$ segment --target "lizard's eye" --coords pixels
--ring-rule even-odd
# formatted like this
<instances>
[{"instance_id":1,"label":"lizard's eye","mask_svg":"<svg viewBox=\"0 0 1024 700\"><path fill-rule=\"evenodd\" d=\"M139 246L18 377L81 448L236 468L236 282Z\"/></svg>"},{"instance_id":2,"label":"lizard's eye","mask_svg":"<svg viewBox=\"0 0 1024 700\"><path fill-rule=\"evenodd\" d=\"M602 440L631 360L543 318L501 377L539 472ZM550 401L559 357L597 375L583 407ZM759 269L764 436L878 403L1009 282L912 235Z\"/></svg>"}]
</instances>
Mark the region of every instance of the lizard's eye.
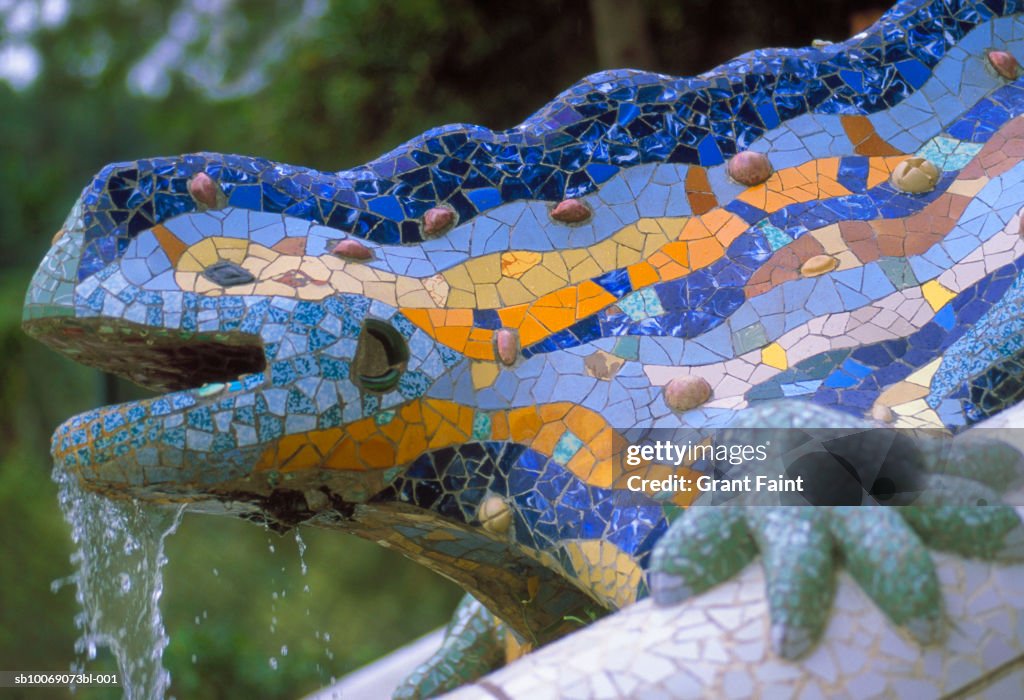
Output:
<instances>
[{"instance_id":1,"label":"lizard's eye","mask_svg":"<svg viewBox=\"0 0 1024 700\"><path fill-rule=\"evenodd\" d=\"M364 323L359 339L352 369L352 377L357 384L367 391L377 393L384 393L396 387L409 359L409 348L404 338L391 324L375 319L367 319Z\"/></svg>"},{"instance_id":2,"label":"lizard's eye","mask_svg":"<svg viewBox=\"0 0 1024 700\"><path fill-rule=\"evenodd\" d=\"M247 284L254 282L255 278L250 272L234 262L221 260L206 267L202 272L203 276L216 284L226 287Z\"/></svg>"}]
</instances>

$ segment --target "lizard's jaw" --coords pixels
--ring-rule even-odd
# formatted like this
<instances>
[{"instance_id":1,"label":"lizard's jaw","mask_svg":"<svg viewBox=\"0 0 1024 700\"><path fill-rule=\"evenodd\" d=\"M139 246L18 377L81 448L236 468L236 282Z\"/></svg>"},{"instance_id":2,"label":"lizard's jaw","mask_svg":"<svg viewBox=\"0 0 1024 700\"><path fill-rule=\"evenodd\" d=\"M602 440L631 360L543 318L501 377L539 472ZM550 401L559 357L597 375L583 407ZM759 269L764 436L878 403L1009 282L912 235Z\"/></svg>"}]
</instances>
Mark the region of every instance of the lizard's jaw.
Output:
<instances>
[{"instance_id":1,"label":"lizard's jaw","mask_svg":"<svg viewBox=\"0 0 1024 700\"><path fill-rule=\"evenodd\" d=\"M262 372L266 365L262 341L258 336L237 332L196 333L150 327L124 321L99 317L89 318L56 317L31 320L24 322L24 329L34 337L78 362L128 379L137 384L153 391L164 392L196 389L210 383L229 383L244 375Z\"/></svg>"},{"instance_id":2,"label":"lizard's jaw","mask_svg":"<svg viewBox=\"0 0 1024 700\"><path fill-rule=\"evenodd\" d=\"M298 426L289 435L283 404L299 395L298 383L309 379L308 375L293 381L272 380L262 337L237 331L194 333L148 327L111 319L64 316L32 319L23 324L31 335L82 363L122 375L150 389L169 392L150 398L97 408L69 418L53 433L52 446L55 468L74 475L85 488L110 497L187 503L197 510L238 515L283 528L317 517L331 522L346 519L354 505L383 490L398 468L318 468L315 463L303 468L280 469L266 464L267 457L289 449L289 436L299 439L311 431L315 443L317 428ZM343 396L332 397L342 409Z\"/></svg>"},{"instance_id":3,"label":"lizard's jaw","mask_svg":"<svg viewBox=\"0 0 1024 700\"><path fill-rule=\"evenodd\" d=\"M262 447L258 439L242 440L226 451L202 438L203 421L210 421L220 407L245 403L265 384L266 357L260 337L239 332L194 333L150 327L119 320L63 316L29 319L23 325L29 334L78 362L128 378L143 387L162 393L158 397L101 407L70 418L55 431L51 445L56 467L74 473L86 487L110 495L192 501L215 497L216 492L241 489L248 478ZM267 486L252 485L252 491L268 491Z\"/></svg>"}]
</instances>

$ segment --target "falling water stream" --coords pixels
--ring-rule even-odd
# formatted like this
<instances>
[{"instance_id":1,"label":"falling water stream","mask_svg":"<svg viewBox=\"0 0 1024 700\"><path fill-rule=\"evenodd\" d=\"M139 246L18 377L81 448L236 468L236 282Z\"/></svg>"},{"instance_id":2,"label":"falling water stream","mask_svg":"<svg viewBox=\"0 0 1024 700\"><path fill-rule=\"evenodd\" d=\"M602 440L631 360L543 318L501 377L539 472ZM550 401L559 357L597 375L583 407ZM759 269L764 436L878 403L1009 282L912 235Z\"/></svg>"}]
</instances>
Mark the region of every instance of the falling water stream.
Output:
<instances>
[{"instance_id":1,"label":"falling water stream","mask_svg":"<svg viewBox=\"0 0 1024 700\"><path fill-rule=\"evenodd\" d=\"M55 468L53 478L57 484L61 508L70 527L76 548L71 560L78 570L69 578L55 582L55 590L65 583L75 583L77 590L76 597L82 608L74 621L81 633L75 647L81 665L95 658L99 646L108 646L116 657L122 689L127 700L163 700L170 682L170 674L162 665L162 654L169 641L158 604L163 590L162 570L167 561L164 551L165 539L178 528L184 507L158 506L132 500L112 500L82 489L76 476Z\"/></svg>"},{"instance_id":2,"label":"falling water stream","mask_svg":"<svg viewBox=\"0 0 1024 700\"><path fill-rule=\"evenodd\" d=\"M111 499L83 489L76 476L60 469L54 469L53 480L57 483L60 506L70 527L75 549L71 559L76 571L71 576L53 582L55 592L65 585L74 584L81 609L74 621L80 632L75 648L78 658L71 670L85 673L85 664L96 658L99 647L108 647L116 658L122 691L127 700L164 700L172 679L161 661L169 640L159 606L163 590L163 570L166 563L165 541L179 526L185 506L163 506L130 499ZM311 596L306 558L307 544L296 529L294 534L303 596ZM271 595L271 639L277 634L277 605L287 597L287 585ZM313 632L329 662L333 660L330 633L317 629ZM278 642L277 651L267 661L276 671L280 658L289 656L289 645ZM197 626L207 619L207 610L194 617ZM274 541L268 539L268 547L273 556L279 556ZM318 661L315 669L324 681L325 670ZM213 577L219 578L220 570L213 568ZM310 609L307 603L304 616L310 617ZM198 655L192 653L192 664L197 663ZM281 566L282 575L288 568Z\"/></svg>"}]
</instances>

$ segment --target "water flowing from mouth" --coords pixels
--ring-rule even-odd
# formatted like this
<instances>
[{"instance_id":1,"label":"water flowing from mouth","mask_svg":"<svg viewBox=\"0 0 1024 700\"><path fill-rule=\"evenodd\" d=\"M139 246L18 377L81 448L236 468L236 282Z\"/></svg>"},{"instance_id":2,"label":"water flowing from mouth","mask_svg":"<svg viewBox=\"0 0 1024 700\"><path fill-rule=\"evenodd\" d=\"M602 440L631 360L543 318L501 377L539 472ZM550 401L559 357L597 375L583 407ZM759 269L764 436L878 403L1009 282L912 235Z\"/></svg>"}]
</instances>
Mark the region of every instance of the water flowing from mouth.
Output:
<instances>
[{"instance_id":1,"label":"water flowing from mouth","mask_svg":"<svg viewBox=\"0 0 1024 700\"><path fill-rule=\"evenodd\" d=\"M170 682L170 673L162 666L162 654L169 641L158 605L163 591L162 569L167 560L164 551L165 539L178 528L184 507L157 506L132 500L112 500L84 490L74 475L55 468L53 478L58 485L60 505L71 530L76 549L71 559L78 570L64 582L73 582L77 588L76 598L83 608L74 621L82 634L74 645L79 657L74 670L81 670L86 660L94 659L99 646L108 646L116 657L123 691L127 700L163 700Z\"/></svg>"}]
</instances>

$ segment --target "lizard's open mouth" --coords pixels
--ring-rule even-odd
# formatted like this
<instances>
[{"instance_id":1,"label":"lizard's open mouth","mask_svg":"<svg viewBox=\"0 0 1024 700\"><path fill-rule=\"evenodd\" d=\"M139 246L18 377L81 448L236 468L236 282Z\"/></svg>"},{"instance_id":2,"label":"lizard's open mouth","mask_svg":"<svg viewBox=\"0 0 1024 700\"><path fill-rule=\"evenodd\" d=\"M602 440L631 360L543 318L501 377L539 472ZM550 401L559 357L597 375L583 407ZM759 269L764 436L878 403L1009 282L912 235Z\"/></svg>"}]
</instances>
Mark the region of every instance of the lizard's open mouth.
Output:
<instances>
[{"instance_id":1,"label":"lizard's open mouth","mask_svg":"<svg viewBox=\"0 0 1024 700\"><path fill-rule=\"evenodd\" d=\"M262 341L258 336L239 332L191 332L155 328L108 318L58 318L36 319L25 323L26 331L49 346L83 364L124 377L150 390L164 392L196 388L208 383L233 381L244 375L262 371L266 364Z\"/></svg>"},{"instance_id":2,"label":"lizard's open mouth","mask_svg":"<svg viewBox=\"0 0 1024 700\"><path fill-rule=\"evenodd\" d=\"M236 489L246 484L245 477L262 448L257 442L254 425L246 426L254 436L245 446L235 443L227 451L212 450L212 437L202 441L194 435L212 435L213 425L196 423L181 428L186 409L248 393L253 383L262 384L267 362L261 337L240 331L188 331L156 328L118 319L55 316L27 320L23 325L29 334L78 362L124 377L161 395L156 397L105 406L70 418L57 428L53 440L54 459L61 468L74 472L87 485L108 494L193 500L212 492L214 484ZM184 457L192 452L203 455L204 459Z\"/></svg>"}]
</instances>

